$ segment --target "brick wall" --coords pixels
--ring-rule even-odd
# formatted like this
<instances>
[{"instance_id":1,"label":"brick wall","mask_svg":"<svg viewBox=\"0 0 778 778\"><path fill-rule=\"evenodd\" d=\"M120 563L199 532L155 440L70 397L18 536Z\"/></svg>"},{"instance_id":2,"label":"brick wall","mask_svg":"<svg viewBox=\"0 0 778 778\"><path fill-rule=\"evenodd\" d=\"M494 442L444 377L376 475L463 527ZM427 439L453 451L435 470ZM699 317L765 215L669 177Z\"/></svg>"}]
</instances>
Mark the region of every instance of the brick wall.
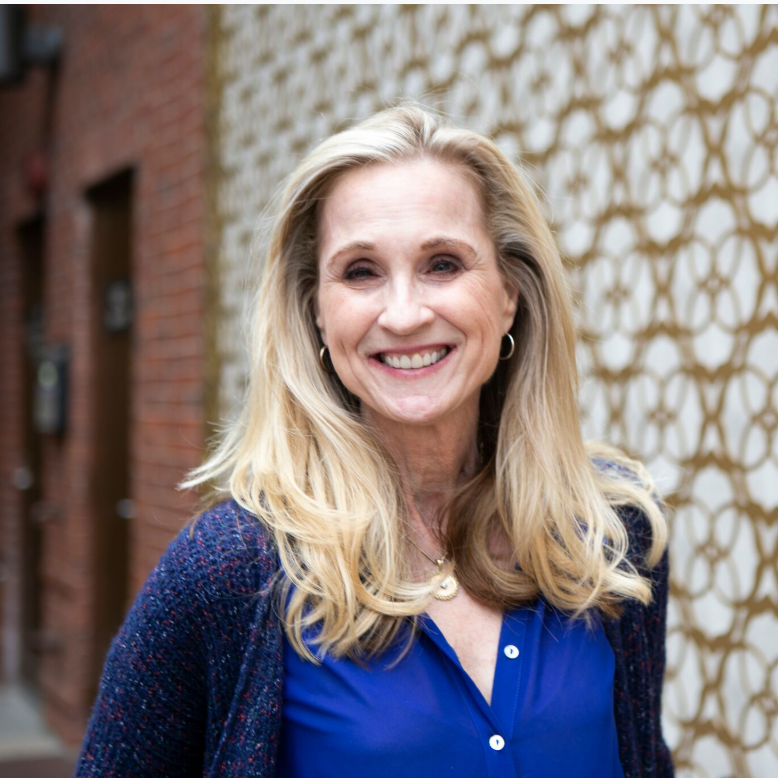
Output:
<instances>
[{"instance_id":1,"label":"brick wall","mask_svg":"<svg viewBox=\"0 0 778 778\"><path fill-rule=\"evenodd\" d=\"M45 215L45 341L68 343L72 352L68 431L62 440L46 440L43 451L43 497L57 512L44 526L42 561L43 623L59 647L42 655L40 684L48 720L70 743L79 742L90 705L84 668L88 666L92 580L90 480L94 469L93 380L94 311L89 267L90 213L84 194L89 187L126 168L134 168L132 255L135 308L132 366L131 451L132 495L139 512L132 526L131 591L135 593L177 529L196 507L192 497L173 489L187 469L199 463L203 448L203 394L204 207L203 186L205 149L204 110L206 11L196 6L31 6L31 22L61 26L65 45L56 80L42 71L31 72L22 86L0 89L0 393L0 539L4 556L2 669L6 680L14 680L19 661L16 630L19 570L20 493L12 486L12 474L21 461L20 395L22 360L20 261L15 230L23 220L42 211ZM29 193L22 170L29 153L44 151L49 183L41 198ZM45 112L50 112L50 130L44 133Z\"/></svg>"}]
</instances>

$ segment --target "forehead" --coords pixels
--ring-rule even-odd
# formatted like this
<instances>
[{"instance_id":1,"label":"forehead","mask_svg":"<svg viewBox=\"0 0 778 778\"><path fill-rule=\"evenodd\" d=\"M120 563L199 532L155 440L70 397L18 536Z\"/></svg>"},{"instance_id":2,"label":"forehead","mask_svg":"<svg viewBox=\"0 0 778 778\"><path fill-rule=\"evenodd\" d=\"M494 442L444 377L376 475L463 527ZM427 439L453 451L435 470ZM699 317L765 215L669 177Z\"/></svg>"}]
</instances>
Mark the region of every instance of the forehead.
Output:
<instances>
[{"instance_id":1,"label":"forehead","mask_svg":"<svg viewBox=\"0 0 778 778\"><path fill-rule=\"evenodd\" d=\"M320 213L319 226L319 259L325 260L345 244L362 241L381 247L389 241L396 248L406 243L423 242L434 233L476 242L490 241L485 228L480 192L468 173L455 165L427 159L397 163L382 163L350 170L337 179L325 199Z\"/></svg>"}]
</instances>

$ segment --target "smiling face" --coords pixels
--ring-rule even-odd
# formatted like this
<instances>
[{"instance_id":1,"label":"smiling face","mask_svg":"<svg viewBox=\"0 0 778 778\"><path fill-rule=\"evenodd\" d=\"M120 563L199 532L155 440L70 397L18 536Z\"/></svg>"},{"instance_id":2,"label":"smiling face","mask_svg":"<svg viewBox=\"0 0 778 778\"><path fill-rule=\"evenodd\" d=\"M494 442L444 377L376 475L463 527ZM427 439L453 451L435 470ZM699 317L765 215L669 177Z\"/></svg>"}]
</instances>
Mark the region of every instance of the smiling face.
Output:
<instances>
[{"instance_id":1,"label":"smiling face","mask_svg":"<svg viewBox=\"0 0 778 778\"><path fill-rule=\"evenodd\" d=\"M493 243L485 228L480 195L472 181L459 168L430 159L396 164L378 164L349 171L337 180L323 204L319 226L318 257L319 282L315 301L316 321L338 375L347 389L361 400L363 410L402 424L423 425L477 418L480 389L496 369L502 336L510 329L516 309L517 291L510 288L499 272Z\"/></svg>"}]
</instances>

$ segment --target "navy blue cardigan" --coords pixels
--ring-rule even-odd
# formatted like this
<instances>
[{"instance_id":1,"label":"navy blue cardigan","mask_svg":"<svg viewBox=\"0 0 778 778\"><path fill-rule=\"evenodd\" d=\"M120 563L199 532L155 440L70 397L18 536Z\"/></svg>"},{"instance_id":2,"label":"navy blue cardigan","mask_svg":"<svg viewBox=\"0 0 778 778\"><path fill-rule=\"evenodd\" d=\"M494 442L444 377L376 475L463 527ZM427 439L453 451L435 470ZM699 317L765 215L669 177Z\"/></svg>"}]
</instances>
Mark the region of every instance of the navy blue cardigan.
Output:
<instances>
[{"instance_id":1,"label":"navy blue cardigan","mask_svg":"<svg viewBox=\"0 0 778 778\"><path fill-rule=\"evenodd\" d=\"M274 776L282 707L282 630L265 588L277 566L275 549L266 530L231 499L202 514L195 524L192 537L188 526L180 532L146 582L109 651L75 776L108 778L270 778ZM651 573L639 564L650 541L648 519L634 508L620 512L630 535L630 558L653 579L654 600L648 607L629 599L619 620L602 620L615 656L614 706L624 778L649 778L674 776L671 758L660 729L661 695L665 660L664 640L668 589L668 553Z\"/></svg>"}]
</instances>

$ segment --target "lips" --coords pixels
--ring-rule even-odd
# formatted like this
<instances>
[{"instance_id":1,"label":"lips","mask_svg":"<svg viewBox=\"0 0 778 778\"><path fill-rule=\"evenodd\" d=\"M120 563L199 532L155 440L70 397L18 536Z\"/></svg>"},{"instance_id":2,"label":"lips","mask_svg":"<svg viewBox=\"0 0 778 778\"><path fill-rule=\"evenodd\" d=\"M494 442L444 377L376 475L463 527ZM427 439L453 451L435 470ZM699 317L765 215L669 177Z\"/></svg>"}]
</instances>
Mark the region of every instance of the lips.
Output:
<instances>
[{"instance_id":1,"label":"lips","mask_svg":"<svg viewBox=\"0 0 778 778\"><path fill-rule=\"evenodd\" d=\"M377 358L384 364L395 369L410 370L420 369L434 364L444 358L451 350L449 346L443 346L438 348L428 349L423 348L418 351L410 353L384 352L378 354Z\"/></svg>"}]
</instances>

